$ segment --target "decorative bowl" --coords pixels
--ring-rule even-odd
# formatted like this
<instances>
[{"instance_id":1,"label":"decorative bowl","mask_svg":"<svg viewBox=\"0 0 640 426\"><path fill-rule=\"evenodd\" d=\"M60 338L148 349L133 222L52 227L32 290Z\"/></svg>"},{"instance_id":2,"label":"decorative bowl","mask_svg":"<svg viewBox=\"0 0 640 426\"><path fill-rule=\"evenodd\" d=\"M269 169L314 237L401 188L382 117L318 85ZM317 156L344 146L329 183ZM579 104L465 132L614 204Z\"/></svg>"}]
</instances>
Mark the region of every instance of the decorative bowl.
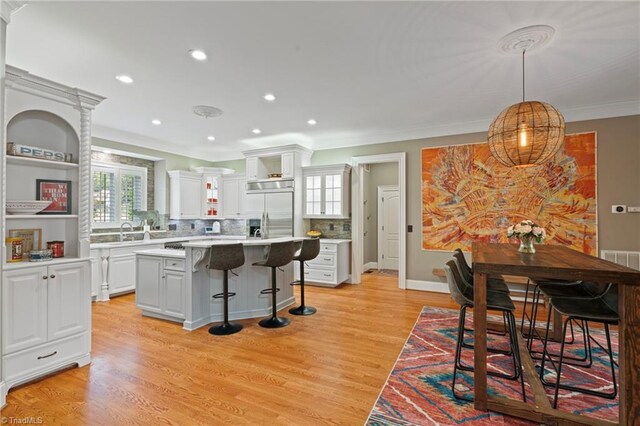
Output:
<instances>
[{"instance_id":1,"label":"decorative bowl","mask_svg":"<svg viewBox=\"0 0 640 426\"><path fill-rule=\"evenodd\" d=\"M52 201L21 200L20 200L14 201L6 201L6 212L9 214L15 214L34 215L48 207L52 202Z\"/></svg>"},{"instance_id":2,"label":"decorative bowl","mask_svg":"<svg viewBox=\"0 0 640 426\"><path fill-rule=\"evenodd\" d=\"M312 230L307 232L307 236L314 238L317 238L321 236L323 232L315 230Z\"/></svg>"}]
</instances>

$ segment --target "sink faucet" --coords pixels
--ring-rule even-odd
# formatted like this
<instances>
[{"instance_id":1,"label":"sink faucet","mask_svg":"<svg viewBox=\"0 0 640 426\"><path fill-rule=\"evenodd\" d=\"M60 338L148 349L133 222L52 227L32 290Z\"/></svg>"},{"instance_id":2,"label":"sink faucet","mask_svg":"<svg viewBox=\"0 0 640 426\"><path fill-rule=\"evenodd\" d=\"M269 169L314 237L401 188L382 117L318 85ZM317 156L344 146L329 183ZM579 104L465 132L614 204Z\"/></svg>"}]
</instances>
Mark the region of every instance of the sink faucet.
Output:
<instances>
[{"instance_id":1,"label":"sink faucet","mask_svg":"<svg viewBox=\"0 0 640 426\"><path fill-rule=\"evenodd\" d=\"M256 229L253 236L254 238L258 238L258 236L259 234L261 239L262 237L261 231L260 229Z\"/></svg>"},{"instance_id":2,"label":"sink faucet","mask_svg":"<svg viewBox=\"0 0 640 426\"><path fill-rule=\"evenodd\" d=\"M124 240L124 228L127 224L131 232L133 232L133 226L128 222L123 222L120 228L120 242L123 242ZM131 236L131 240L133 240L133 236Z\"/></svg>"}]
</instances>

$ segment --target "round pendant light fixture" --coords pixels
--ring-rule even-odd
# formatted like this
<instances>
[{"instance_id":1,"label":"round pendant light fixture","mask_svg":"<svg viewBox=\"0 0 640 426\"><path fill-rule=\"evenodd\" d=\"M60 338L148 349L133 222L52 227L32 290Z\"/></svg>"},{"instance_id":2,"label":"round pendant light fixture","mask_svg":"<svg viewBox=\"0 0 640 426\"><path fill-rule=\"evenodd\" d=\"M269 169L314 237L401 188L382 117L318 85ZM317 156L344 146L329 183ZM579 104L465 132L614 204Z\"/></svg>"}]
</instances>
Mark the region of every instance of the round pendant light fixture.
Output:
<instances>
[{"instance_id":1,"label":"round pendant light fixture","mask_svg":"<svg viewBox=\"0 0 640 426\"><path fill-rule=\"evenodd\" d=\"M522 102L513 105L503 110L491 124L488 131L488 142L490 150L495 159L507 167L521 167L541 164L551 159L561 148L564 140L565 128L564 118L560 112L550 104L537 101L525 101L525 53L541 47L549 42L555 31L552 27L540 25L518 29L502 38L498 46L500 50L506 53L518 53L522 55Z\"/></svg>"}]
</instances>

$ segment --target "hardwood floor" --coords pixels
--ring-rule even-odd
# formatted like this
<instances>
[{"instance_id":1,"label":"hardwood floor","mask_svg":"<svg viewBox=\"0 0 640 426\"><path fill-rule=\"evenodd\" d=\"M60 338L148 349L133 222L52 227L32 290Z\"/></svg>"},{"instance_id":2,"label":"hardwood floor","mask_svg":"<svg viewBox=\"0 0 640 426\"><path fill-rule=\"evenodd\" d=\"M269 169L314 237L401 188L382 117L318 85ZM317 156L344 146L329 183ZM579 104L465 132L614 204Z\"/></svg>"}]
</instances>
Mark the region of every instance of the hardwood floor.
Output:
<instances>
[{"instance_id":1,"label":"hardwood floor","mask_svg":"<svg viewBox=\"0 0 640 426\"><path fill-rule=\"evenodd\" d=\"M429 306L457 308L448 295L397 289L397 277L366 273L362 285L344 285L336 289L307 287L307 303L318 308L318 314L305 317L294 317L283 311L293 322L284 329L263 329L253 320L242 321L245 327L240 333L229 336L211 336L205 327L193 332L184 332L178 324L142 317L134 305L134 295L128 295L93 305L93 332L92 363L84 368L74 368L10 391L2 416L20 418L32 416L42 417L44 424L85 425L142 424L208 425L229 424L271 425L275 424L306 425L326 424L361 425L366 419L422 307Z\"/></svg>"}]
</instances>

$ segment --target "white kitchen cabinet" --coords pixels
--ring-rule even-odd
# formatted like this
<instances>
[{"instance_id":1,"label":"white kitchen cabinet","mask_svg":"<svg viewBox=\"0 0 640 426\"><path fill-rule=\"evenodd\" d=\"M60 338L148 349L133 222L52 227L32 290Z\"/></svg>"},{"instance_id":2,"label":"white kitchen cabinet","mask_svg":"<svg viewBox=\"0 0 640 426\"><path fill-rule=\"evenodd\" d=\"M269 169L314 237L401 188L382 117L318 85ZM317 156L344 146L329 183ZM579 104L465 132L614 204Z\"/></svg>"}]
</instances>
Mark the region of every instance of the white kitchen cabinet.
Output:
<instances>
[{"instance_id":1,"label":"white kitchen cabinet","mask_svg":"<svg viewBox=\"0 0 640 426\"><path fill-rule=\"evenodd\" d=\"M110 256L109 261L108 277L109 291L110 296L135 290L135 279L136 261L135 254L130 254Z\"/></svg>"},{"instance_id":2,"label":"white kitchen cabinet","mask_svg":"<svg viewBox=\"0 0 640 426\"><path fill-rule=\"evenodd\" d=\"M47 266L33 266L18 268L5 272L3 276L2 326L3 330L3 376L8 388L71 364L85 365L89 362L90 342L90 308L89 261L74 262L55 261Z\"/></svg>"},{"instance_id":3,"label":"white kitchen cabinet","mask_svg":"<svg viewBox=\"0 0 640 426\"><path fill-rule=\"evenodd\" d=\"M295 171L294 167L295 165L295 157L294 153L283 153L281 156L281 168L282 178L293 178Z\"/></svg>"},{"instance_id":4,"label":"white kitchen cabinet","mask_svg":"<svg viewBox=\"0 0 640 426\"><path fill-rule=\"evenodd\" d=\"M193 172L179 171L169 171L170 179L170 219L200 219L203 215L202 174Z\"/></svg>"},{"instance_id":5,"label":"white kitchen cabinet","mask_svg":"<svg viewBox=\"0 0 640 426\"><path fill-rule=\"evenodd\" d=\"M164 243L149 243L145 241L139 241L139 244L127 242L119 246L117 242L113 247L94 248L90 250L91 255L92 271L91 279L92 285L92 293L97 301L106 301L112 296L135 291L136 287L136 258L135 251L143 249L159 249L164 247Z\"/></svg>"},{"instance_id":6,"label":"white kitchen cabinet","mask_svg":"<svg viewBox=\"0 0 640 426\"><path fill-rule=\"evenodd\" d=\"M320 253L315 259L305 262L304 277L305 275L305 284L334 287L348 279L350 274L350 240L334 239L322 239L321 244ZM296 262L296 275L299 276L299 262Z\"/></svg>"},{"instance_id":7,"label":"white kitchen cabinet","mask_svg":"<svg viewBox=\"0 0 640 426\"><path fill-rule=\"evenodd\" d=\"M250 181L259 180L259 175L263 174L259 170L259 161L258 157L248 157L246 160L246 179Z\"/></svg>"},{"instance_id":8,"label":"white kitchen cabinet","mask_svg":"<svg viewBox=\"0 0 640 426\"><path fill-rule=\"evenodd\" d=\"M229 175L222 178L222 218L239 218L244 217L246 205L246 180L244 175Z\"/></svg>"},{"instance_id":9,"label":"white kitchen cabinet","mask_svg":"<svg viewBox=\"0 0 640 426\"><path fill-rule=\"evenodd\" d=\"M339 164L339 165L303 167L303 218L350 218L350 175L351 167L346 164Z\"/></svg>"},{"instance_id":10,"label":"white kitchen cabinet","mask_svg":"<svg viewBox=\"0 0 640 426\"><path fill-rule=\"evenodd\" d=\"M180 322L185 319L186 305L186 286L185 263L184 259L138 254L137 259L137 273L136 306L142 310L144 315Z\"/></svg>"}]
</instances>

